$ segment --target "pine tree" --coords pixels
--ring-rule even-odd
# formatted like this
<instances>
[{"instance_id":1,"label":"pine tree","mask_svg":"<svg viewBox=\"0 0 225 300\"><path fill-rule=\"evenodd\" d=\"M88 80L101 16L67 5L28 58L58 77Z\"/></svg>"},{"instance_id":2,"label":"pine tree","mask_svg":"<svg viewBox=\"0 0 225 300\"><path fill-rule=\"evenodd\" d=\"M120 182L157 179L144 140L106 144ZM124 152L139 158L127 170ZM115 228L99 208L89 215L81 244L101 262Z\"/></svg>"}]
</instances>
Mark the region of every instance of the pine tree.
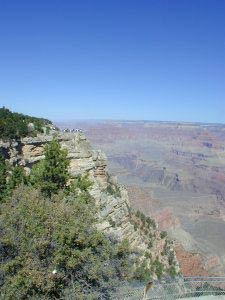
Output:
<instances>
[{"instance_id":1,"label":"pine tree","mask_svg":"<svg viewBox=\"0 0 225 300\"><path fill-rule=\"evenodd\" d=\"M27 179L23 167L19 166L13 167L12 174L9 180L8 185L9 190L12 190L20 185L20 184L25 183L26 183Z\"/></svg>"},{"instance_id":2,"label":"pine tree","mask_svg":"<svg viewBox=\"0 0 225 300\"><path fill-rule=\"evenodd\" d=\"M68 169L69 165L69 161L67 158L67 149L61 149L59 142L54 139L50 144L46 145L45 150L45 158L43 162L43 171L41 181L42 179L41 188L43 193L47 196L51 197L51 195L57 193L61 189L65 188L69 178L69 173Z\"/></svg>"}]
</instances>

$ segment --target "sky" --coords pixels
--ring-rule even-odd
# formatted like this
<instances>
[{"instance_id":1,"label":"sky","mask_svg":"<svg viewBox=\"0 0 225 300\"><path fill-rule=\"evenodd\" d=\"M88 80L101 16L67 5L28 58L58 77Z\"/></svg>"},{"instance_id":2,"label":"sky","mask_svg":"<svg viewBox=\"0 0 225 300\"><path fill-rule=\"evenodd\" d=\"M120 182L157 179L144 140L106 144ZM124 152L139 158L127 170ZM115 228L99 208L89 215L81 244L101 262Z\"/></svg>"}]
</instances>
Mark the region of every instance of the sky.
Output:
<instances>
[{"instance_id":1,"label":"sky","mask_svg":"<svg viewBox=\"0 0 225 300\"><path fill-rule=\"evenodd\" d=\"M225 0L40 0L36 1L24 0L0 0L0 106L6 106L12 110L55 120L82 119L109 119L191 121L225 123Z\"/></svg>"}]
</instances>

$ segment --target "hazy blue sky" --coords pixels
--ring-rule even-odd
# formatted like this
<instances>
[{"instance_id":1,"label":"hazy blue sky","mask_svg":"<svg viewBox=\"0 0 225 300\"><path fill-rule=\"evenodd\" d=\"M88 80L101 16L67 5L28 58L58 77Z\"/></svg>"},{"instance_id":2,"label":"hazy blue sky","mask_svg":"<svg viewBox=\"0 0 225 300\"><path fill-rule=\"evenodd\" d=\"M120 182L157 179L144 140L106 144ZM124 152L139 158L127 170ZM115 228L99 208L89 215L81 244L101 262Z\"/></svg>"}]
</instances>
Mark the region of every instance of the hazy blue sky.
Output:
<instances>
[{"instance_id":1,"label":"hazy blue sky","mask_svg":"<svg viewBox=\"0 0 225 300\"><path fill-rule=\"evenodd\" d=\"M225 122L225 0L91 0L36 0L0 0L0 104L21 112L57 119L73 118L122 119L145 119Z\"/></svg>"}]
</instances>

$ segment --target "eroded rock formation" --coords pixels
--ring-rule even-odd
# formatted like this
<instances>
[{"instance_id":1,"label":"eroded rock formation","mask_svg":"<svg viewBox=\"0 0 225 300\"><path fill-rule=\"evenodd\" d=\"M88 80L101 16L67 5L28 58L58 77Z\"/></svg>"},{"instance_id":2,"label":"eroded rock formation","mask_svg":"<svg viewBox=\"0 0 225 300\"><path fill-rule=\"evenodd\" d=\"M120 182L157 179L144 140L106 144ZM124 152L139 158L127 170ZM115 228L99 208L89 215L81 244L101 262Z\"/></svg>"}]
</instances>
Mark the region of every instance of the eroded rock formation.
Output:
<instances>
[{"instance_id":1,"label":"eroded rock formation","mask_svg":"<svg viewBox=\"0 0 225 300\"><path fill-rule=\"evenodd\" d=\"M90 193L99 207L99 229L119 240L125 239L129 240L131 247L137 254L138 260L140 264L145 263L145 266L151 267L152 274L157 274L157 271L161 265L164 273L170 273L179 272L179 268L176 257L173 244L167 237L162 235L160 231L145 220L135 215L130 206L127 192L125 188L117 183L117 179L109 174L107 170L107 162L105 154L100 151L93 150L90 144L84 135L80 133L57 133L49 135L39 135L34 138L29 137L24 138L17 142L7 143L0 142L0 151L12 165L22 165L28 173L33 165L43 159L44 155L44 146L54 138L58 140L63 148L68 149L68 157L70 160L70 171L72 175L84 174L88 173L89 177L93 183Z\"/></svg>"}]
</instances>

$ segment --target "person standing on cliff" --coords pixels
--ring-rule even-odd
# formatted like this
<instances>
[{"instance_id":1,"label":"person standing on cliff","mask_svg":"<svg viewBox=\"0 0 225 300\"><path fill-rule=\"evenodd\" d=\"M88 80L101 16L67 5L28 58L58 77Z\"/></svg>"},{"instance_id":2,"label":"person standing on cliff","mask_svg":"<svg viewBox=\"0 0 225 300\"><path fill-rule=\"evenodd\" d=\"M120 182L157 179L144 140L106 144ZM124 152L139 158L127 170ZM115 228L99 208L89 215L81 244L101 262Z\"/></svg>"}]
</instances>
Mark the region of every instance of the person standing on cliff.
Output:
<instances>
[{"instance_id":1,"label":"person standing on cliff","mask_svg":"<svg viewBox=\"0 0 225 300\"><path fill-rule=\"evenodd\" d=\"M146 285L144 291L143 300L147 300L147 295L150 289L152 289L153 285L153 281L149 281Z\"/></svg>"}]
</instances>

